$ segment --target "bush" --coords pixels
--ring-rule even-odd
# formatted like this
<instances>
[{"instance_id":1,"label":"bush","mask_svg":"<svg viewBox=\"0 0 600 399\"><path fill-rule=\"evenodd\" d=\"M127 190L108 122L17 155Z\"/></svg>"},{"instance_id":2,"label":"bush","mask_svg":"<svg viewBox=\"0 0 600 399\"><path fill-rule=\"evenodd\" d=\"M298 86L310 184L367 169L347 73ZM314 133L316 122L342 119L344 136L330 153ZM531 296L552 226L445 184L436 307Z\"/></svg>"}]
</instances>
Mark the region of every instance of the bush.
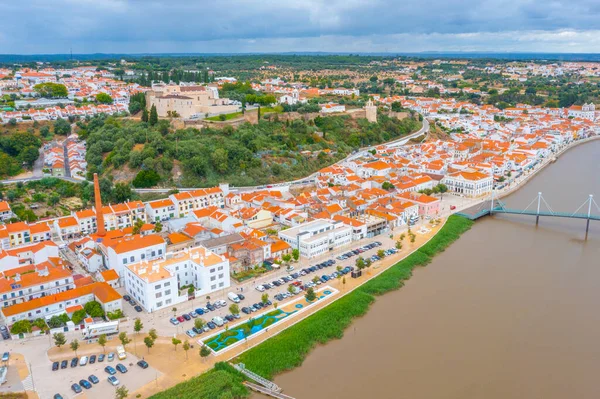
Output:
<instances>
[{"instance_id":1,"label":"bush","mask_svg":"<svg viewBox=\"0 0 600 399\"><path fill-rule=\"evenodd\" d=\"M95 301L90 301L84 305L84 309L87 314L91 317L104 317L105 314L99 302Z\"/></svg>"},{"instance_id":2,"label":"bush","mask_svg":"<svg viewBox=\"0 0 600 399\"><path fill-rule=\"evenodd\" d=\"M136 176L132 182L132 185L137 188L149 188L155 186L160 180L160 175L156 171L152 170L141 170Z\"/></svg>"},{"instance_id":3,"label":"bush","mask_svg":"<svg viewBox=\"0 0 600 399\"><path fill-rule=\"evenodd\" d=\"M108 312L106 315L108 319L113 320L119 319L124 317L124 316L123 312L119 309L115 310L117 311L112 312Z\"/></svg>"},{"instance_id":4,"label":"bush","mask_svg":"<svg viewBox=\"0 0 600 399\"><path fill-rule=\"evenodd\" d=\"M85 319L87 315L86 311L83 309L81 309L73 313L72 318L73 323L77 325L81 323L81 321Z\"/></svg>"},{"instance_id":5,"label":"bush","mask_svg":"<svg viewBox=\"0 0 600 399\"><path fill-rule=\"evenodd\" d=\"M16 335L20 334L29 333L31 330L31 323L27 320L21 320L16 322L11 326L10 330L11 334L15 334Z\"/></svg>"}]
</instances>

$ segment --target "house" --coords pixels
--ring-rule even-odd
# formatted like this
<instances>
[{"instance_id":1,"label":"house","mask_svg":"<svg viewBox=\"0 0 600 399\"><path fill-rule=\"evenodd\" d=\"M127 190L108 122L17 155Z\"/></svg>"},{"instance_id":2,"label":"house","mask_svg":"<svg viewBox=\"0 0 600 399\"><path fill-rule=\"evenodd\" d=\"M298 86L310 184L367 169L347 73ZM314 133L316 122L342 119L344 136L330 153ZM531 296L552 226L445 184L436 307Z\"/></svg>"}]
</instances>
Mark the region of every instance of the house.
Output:
<instances>
[{"instance_id":1,"label":"house","mask_svg":"<svg viewBox=\"0 0 600 399\"><path fill-rule=\"evenodd\" d=\"M298 226L283 230L278 233L279 238L289 244L292 248L300 250L300 255L307 258L312 258L321 255L339 248L348 245L352 242L352 228L339 221L323 219L317 219L310 222L304 223Z\"/></svg>"},{"instance_id":2,"label":"house","mask_svg":"<svg viewBox=\"0 0 600 399\"><path fill-rule=\"evenodd\" d=\"M5 307L0 310L4 323L10 325L20 320L28 320L32 321L39 318L45 318L66 313L68 308L78 305L84 305L91 301L97 301L105 312L113 312L118 310L122 310L122 297L117 291L105 282L98 282L37 298Z\"/></svg>"},{"instance_id":3,"label":"house","mask_svg":"<svg viewBox=\"0 0 600 399\"><path fill-rule=\"evenodd\" d=\"M14 215L11 210L9 203L5 201L0 201L0 219L1 221L5 221L13 217L14 217Z\"/></svg>"},{"instance_id":4,"label":"house","mask_svg":"<svg viewBox=\"0 0 600 399\"><path fill-rule=\"evenodd\" d=\"M98 246L102 253L104 266L109 269L114 269L122 278L123 274L123 269L126 265L139 262L145 260L151 260L163 257L166 252L166 242L160 235L154 234L145 235L137 235L118 237L111 239L105 239Z\"/></svg>"},{"instance_id":5,"label":"house","mask_svg":"<svg viewBox=\"0 0 600 399\"><path fill-rule=\"evenodd\" d=\"M149 221L154 222L160 222L174 218L176 215L176 208L174 202L170 199L164 199L162 200L150 201L145 204L146 209L146 213Z\"/></svg>"},{"instance_id":6,"label":"house","mask_svg":"<svg viewBox=\"0 0 600 399\"><path fill-rule=\"evenodd\" d=\"M442 183L448 187L448 191L452 193L461 195L472 198L489 195L493 188L493 176L484 174L477 171L458 171L447 175L442 179Z\"/></svg>"},{"instance_id":7,"label":"house","mask_svg":"<svg viewBox=\"0 0 600 399\"><path fill-rule=\"evenodd\" d=\"M423 194L413 192L407 193L409 192L398 195L397 198L402 199L416 203L419 207L419 216L428 216L433 217L439 215L440 211L441 200L437 198Z\"/></svg>"}]
</instances>

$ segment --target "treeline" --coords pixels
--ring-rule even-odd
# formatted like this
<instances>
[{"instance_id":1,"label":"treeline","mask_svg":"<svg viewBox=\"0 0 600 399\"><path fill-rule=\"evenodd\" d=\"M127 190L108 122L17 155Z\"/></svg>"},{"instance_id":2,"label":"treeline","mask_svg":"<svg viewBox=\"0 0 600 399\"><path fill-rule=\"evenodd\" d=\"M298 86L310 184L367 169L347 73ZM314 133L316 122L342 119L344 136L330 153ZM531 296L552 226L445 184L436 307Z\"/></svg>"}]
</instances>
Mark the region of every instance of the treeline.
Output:
<instances>
[{"instance_id":1,"label":"treeline","mask_svg":"<svg viewBox=\"0 0 600 399\"><path fill-rule=\"evenodd\" d=\"M225 181L237 186L258 185L300 178L336 161L359 147L388 141L417 130L421 126L419 121L411 118L400 120L381 115L378 123L369 123L364 119L353 120L348 116L335 116L319 117L312 121L295 120L291 122L278 122L276 114L272 121L261 120L257 125L245 124L235 129L228 127L221 129L201 129L189 128L171 132L168 121L162 120L152 127L148 123L122 120L99 115L86 124L81 124L80 136L87 138L88 179L94 172L105 174L125 166L137 172L138 176L132 179L137 187L148 187L160 182L166 185L197 186L213 186ZM182 172L179 178L173 179L173 170L175 166Z\"/></svg>"},{"instance_id":2,"label":"treeline","mask_svg":"<svg viewBox=\"0 0 600 399\"><path fill-rule=\"evenodd\" d=\"M39 156L39 149L42 144L42 140L37 136L30 132L17 132L12 134L0 137L0 177L13 176L21 172L23 166L31 167Z\"/></svg>"}]
</instances>

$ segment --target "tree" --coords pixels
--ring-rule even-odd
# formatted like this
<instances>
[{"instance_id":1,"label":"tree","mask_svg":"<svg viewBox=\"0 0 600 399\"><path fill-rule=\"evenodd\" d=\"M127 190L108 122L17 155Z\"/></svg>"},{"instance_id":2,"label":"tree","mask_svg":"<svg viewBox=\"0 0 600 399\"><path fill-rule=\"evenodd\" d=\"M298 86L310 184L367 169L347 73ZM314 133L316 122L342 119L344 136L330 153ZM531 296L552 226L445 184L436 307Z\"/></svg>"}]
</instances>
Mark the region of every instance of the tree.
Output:
<instances>
[{"instance_id":1,"label":"tree","mask_svg":"<svg viewBox=\"0 0 600 399\"><path fill-rule=\"evenodd\" d=\"M140 318L136 318L134 324L134 331L136 334L140 332L143 328L143 324Z\"/></svg>"},{"instance_id":2,"label":"tree","mask_svg":"<svg viewBox=\"0 0 600 399\"><path fill-rule=\"evenodd\" d=\"M129 339L126 332L121 332L118 337L122 344L125 349L126 345L130 343L131 341L131 339Z\"/></svg>"},{"instance_id":3,"label":"tree","mask_svg":"<svg viewBox=\"0 0 600 399\"><path fill-rule=\"evenodd\" d=\"M364 258L360 257L356 260L355 264L358 269L361 270L366 267Z\"/></svg>"},{"instance_id":4,"label":"tree","mask_svg":"<svg viewBox=\"0 0 600 399\"><path fill-rule=\"evenodd\" d=\"M138 172L138 173L132 182L132 185L137 188L150 188L156 185L160 180L160 175L154 170L145 169Z\"/></svg>"},{"instance_id":5,"label":"tree","mask_svg":"<svg viewBox=\"0 0 600 399\"><path fill-rule=\"evenodd\" d=\"M211 352L210 348L206 345L202 345L202 346L200 349L199 353L202 358L204 358L208 357L211 353Z\"/></svg>"},{"instance_id":6,"label":"tree","mask_svg":"<svg viewBox=\"0 0 600 399\"><path fill-rule=\"evenodd\" d=\"M320 281L320 278L318 276L314 276L312 280L313 283L316 284Z\"/></svg>"},{"instance_id":7,"label":"tree","mask_svg":"<svg viewBox=\"0 0 600 399\"><path fill-rule=\"evenodd\" d=\"M173 339L172 337L172 344L174 345L175 349L176 352L177 345L181 344L182 341L179 339L174 337Z\"/></svg>"},{"instance_id":8,"label":"tree","mask_svg":"<svg viewBox=\"0 0 600 399\"><path fill-rule=\"evenodd\" d=\"M68 96L68 91L65 85L51 82L44 83L38 84L34 86L34 90L42 97L49 98L63 98Z\"/></svg>"},{"instance_id":9,"label":"tree","mask_svg":"<svg viewBox=\"0 0 600 399\"><path fill-rule=\"evenodd\" d=\"M150 337L154 340L156 340L158 337L156 330L157 329L151 329L148 333Z\"/></svg>"},{"instance_id":10,"label":"tree","mask_svg":"<svg viewBox=\"0 0 600 399\"><path fill-rule=\"evenodd\" d=\"M268 293L263 293L261 296L261 302L264 304L266 304L269 299L269 297Z\"/></svg>"},{"instance_id":11,"label":"tree","mask_svg":"<svg viewBox=\"0 0 600 399\"><path fill-rule=\"evenodd\" d=\"M401 102L397 101L395 102L393 102L391 106L391 110L395 112L399 112L403 110L403 106L402 108Z\"/></svg>"},{"instance_id":12,"label":"tree","mask_svg":"<svg viewBox=\"0 0 600 399\"><path fill-rule=\"evenodd\" d=\"M95 301L89 301L91 302L87 302L84 306L84 309L89 316L92 317L102 317L104 316L104 312L99 302Z\"/></svg>"},{"instance_id":13,"label":"tree","mask_svg":"<svg viewBox=\"0 0 600 399\"><path fill-rule=\"evenodd\" d=\"M132 228L132 234L135 235L140 233L142 228L144 225L145 224L143 220L138 218L135 222Z\"/></svg>"},{"instance_id":14,"label":"tree","mask_svg":"<svg viewBox=\"0 0 600 399\"><path fill-rule=\"evenodd\" d=\"M441 195L442 199L443 198L443 194L447 192L448 191L448 187L445 184L441 183L436 186L437 190Z\"/></svg>"},{"instance_id":15,"label":"tree","mask_svg":"<svg viewBox=\"0 0 600 399\"><path fill-rule=\"evenodd\" d=\"M148 122L149 120L149 115L147 109L144 108L142 113L141 120L143 122Z\"/></svg>"},{"instance_id":16,"label":"tree","mask_svg":"<svg viewBox=\"0 0 600 399\"><path fill-rule=\"evenodd\" d=\"M131 199L133 194L132 190L130 185L126 183L116 183L114 188L113 191L113 195L115 202L120 203L125 202Z\"/></svg>"},{"instance_id":17,"label":"tree","mask_svg":"<svg viewBox=\"0 0 600 399\"><path fill-rule=\"evenodd\" d=\"M402 242L403 241L398 240L395 244L395 248L399 250L401 250L403 245Z\"/></svg>"},{"instance_id":18,"label":"tree","mask_svg":"<svg viewBox=\"0 0 600 399\"><path fill-rule=\"evenodd\" d=\"M377 256L381 258L384 258L386 255L384 250L383 249L379 249L377 252Z\"/></svg>"},{"instance_id":19,"label":"tree","mask_svg":"<svg viewBox=\"0 0 600 399\"><path fill-rule=\"evenodd\" d=\"M395 187L392 183L385 181L382 185L382 189L390 191L388 190L391 190L395 188Z\"/></svg>"},{"instance_id":20,"label":"tree","mask_svg":"<svg viewBox=\"0 0 600 399\"><path fill-rule=\"evenodd\" d=\"M153 231L156 233L162 232L163 226L161 222L156 222Z\"/></svg>"},{"instance_id":21,"label":"tree","mask_svg":"<svg viewBox=\"0 0 600 399\"><path fill-rule=\"evenodd\" d=\"M144 343L148 350L148 354L150 350L150 349L154 344L155 340L150 336L148 336L144 338Z\"/></svg>"},{"instance_id":22,"label":"tree","mask_svg":"<svg viewBox=\"0 0 600 399\"><path fill-rule=\"evenodd\" d=\"M111 96L106 93L98 93L96 96L96 100L98 103L105 104L112 104L113 102L113 100Z\"/></svg>"},{"instance_id":23,"label":"tree","mask_svg":"<svg viewBox=\"0 0 600 399\"><path fill-rule=\"evenodd\" d=\"M298 261L300 254L299 250L297 249L293 249L292 252L292 256L296 262Z\"/></svg>"},{"instance_id":24,"label":"tree","mask_svg":"<svg viewBox=\"0 0 600 399\"><path fill-rule=\"evenodd\" d=\"M16 334L16 335L20 334L29 333L31 332L31 324L29 320L21 320L16 322L11 326L10 331L12 334Z\"/></svg>"},{"instance_id":25,"label":"tree","mask_svg":"<svg viewBox=\"0 0 600 399\"><path fill-rule=\"evenodd\" d=\"M232 304L231 306L230 304L229 310L231 314L236 315L240 313L239 306L236 304Z\"/></svg>"},{"instance_id":26,"label":"tree","mask_svg":"<svg viewBox=\"0 0 600 399\"><path fill-rule=\"evenodd\" d=\"M186 339L183 344L182 347L185 352L186 356L186 361L188 358L188 352L191 347L191 346L188 340Z\"/></svg>"},{"instance_id":27,"label":"tree","mask_svg":"<svg viewBox=\"0 0 600 399\"><path fill-rule=\"evenodd\" d=\"M79 349L80 345L78 340L76 339L75 339L71 341L70 346L71 350L73 350L74 351L76 356L77 356L77 350Z\"/></svg>"},{"instance_id":28,"label":"tree","mask_svg":"<svg viewBox=\"0 0 600 399\"><path fill-rule=\"evenodd\" d=\"M173 316L174 317L176 317L177 308L175 307L172 308Z\"/></svg>"},{"instance_id":29,"label":"tree","mask_svg":"<svg viewBox=\"0 0 600 399\"><path fill-rule=\"evenodd\" d=\"M203 319L199 318L196 318L194 321L194 325L197 330L201 331L204 327L206 323ZM231 308L230 306L230 310L231 312ZM238 312L239 314L239 310L238 308Z\"/></svg>"},{"instance_id":30,"label":"tree","mask_svg":"<svg viewBox=\"0 0 600 399\"><path fill-rule=\"evenodd\" d=\"M153 126L157 124L158 122L158 116L156 106L153 104L151 108L149 117L148 121L151 126Z\"/></svg>"},{"instance_id":31,"label":"tree","mask_svg":"<svg viewBox=\"0 0 600 399\"><path fill-rule=\"evenodd\" d=\"M59 333L61 332L53 334L53 337L55 346L60 347L66 344L66 338L64 333Z\"/></svg>"},{"instance_id":32,"label":"tree","mask_svg":"<svg viewBox=\"0 0 600 399\"><path fill-rule=\"evenodd\" d=\"M292 257L290 254L285 254L282 256L282 260L286 262L290 262Z\"/></svg>"},{"instance_id":33,"label":"tree","mask_svg":"<svg viewBox=\"0 0 600 399\"><path fill-rule=\"evenodd\" d=\"M69 135L71 132L71 127L70 123L66 120L61 118L59 118L54 122L53 126L54 134L61 135Z\"/></svg>"},{"instance_id":34,"label":"tree","mask_svg":"<svg viewBox=\"0 0 600 399\"><path fill-rule=\"evenodd\" d=\"M311 302L315 300L316 299L316 295L313 288L311 286L306 292L305 297L308 302Z\"/></svg>"},{"instance_id":35,"label":"tree","mask_svg":"<svg viewBox=\"0 0 600 399\"><path fill-rule=\"evenodd\" d=\"M116 388L115 393L115 399L125 399L129 394L129 392L125 385L123 385L121 386Z\"/></svg>"},{"instance_id":36,"label":"tree","mask_svg":"<svg viewBox=\"0 0 600 399\"><path fill-rule=\"evenodd\" d=\"M103 352L105 352L105 346L107 342L107 339L106 334L101 334L98 339L98 344L103 347Z\"/></svg>"}]
</instances>

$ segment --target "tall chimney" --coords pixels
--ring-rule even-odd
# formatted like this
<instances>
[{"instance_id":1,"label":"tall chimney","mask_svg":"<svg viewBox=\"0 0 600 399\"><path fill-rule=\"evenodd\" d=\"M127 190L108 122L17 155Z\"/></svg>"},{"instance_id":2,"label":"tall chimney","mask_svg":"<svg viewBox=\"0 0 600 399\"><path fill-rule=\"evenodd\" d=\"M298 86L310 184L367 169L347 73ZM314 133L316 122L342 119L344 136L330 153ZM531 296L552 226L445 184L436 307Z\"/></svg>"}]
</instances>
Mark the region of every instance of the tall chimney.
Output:
<instances>
[{"instance_id":1,"label":"tall chimney","mask_svg":"<svg viewBox=\"0 0 600 399\"><path fill-rule=\"evenodd\" d=\"M104 224L104 220L102 211L102 207L101 196L98 177L97 173L94 173L94 184L95 204L97 227L97 235L102 238L106 233Z\"/></svg>"}]
</instances>

